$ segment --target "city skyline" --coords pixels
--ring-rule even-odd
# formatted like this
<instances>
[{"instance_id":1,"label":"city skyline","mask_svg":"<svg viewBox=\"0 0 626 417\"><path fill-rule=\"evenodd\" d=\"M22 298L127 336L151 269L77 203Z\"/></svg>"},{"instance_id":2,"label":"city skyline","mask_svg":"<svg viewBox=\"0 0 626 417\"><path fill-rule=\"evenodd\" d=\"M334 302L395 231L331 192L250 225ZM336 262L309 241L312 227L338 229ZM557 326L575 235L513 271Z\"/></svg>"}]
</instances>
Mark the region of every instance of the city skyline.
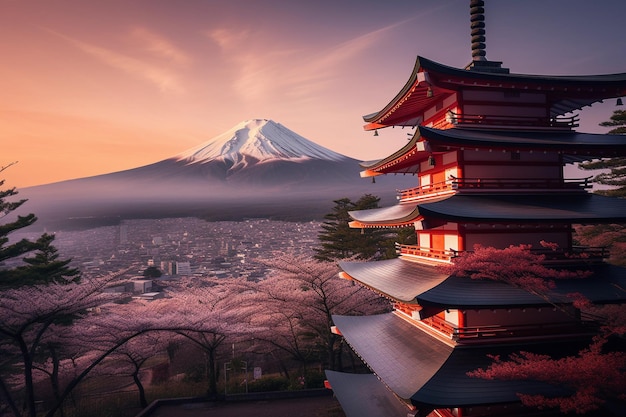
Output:
<instances>
[{"instance_id":1,"label":"city skyline","mask_svg":"<svg viewBox=\"0 0 626 417\"><path fill-rule=\"evenodd\" d=\"M363 130L363 115L380 110L380 103L389 102L406 81L418 55L455 67L464 67L471 59L468 0L441 1L398 1L388 4L371 1L320 1L308 3L274 0L261 2L192 0L181 3L141 0L135 2L62 0L53 2L0 0L1 50L6 62L0 69L0 135L4 145L1 166L20 161L3 174L9 186L24 187L128 169L156 162L190 149L250 118L270 118L312 141L350 157L366 160L389 154L404 144L406 131L385 129L378 138ZM487 1L486 6L487 59L499 61L513 73L564 75L626 72L625 39L619 32L626 2L606 0L591 4L585 1ZM582 110L580 131L606 133L597 124L611 116L616 104L605 102Z\"/></svg>"}]
</instances>

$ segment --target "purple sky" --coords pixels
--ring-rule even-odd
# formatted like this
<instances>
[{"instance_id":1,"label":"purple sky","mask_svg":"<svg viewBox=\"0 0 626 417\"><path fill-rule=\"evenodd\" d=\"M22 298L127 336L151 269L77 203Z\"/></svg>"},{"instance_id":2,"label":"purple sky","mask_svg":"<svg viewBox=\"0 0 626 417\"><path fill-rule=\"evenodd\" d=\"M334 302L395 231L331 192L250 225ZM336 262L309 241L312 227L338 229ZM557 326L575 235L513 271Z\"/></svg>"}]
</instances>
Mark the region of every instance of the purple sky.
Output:
<instances>
[{"instance_id":1,"label":"purple sky","mask_svg":"<svg viewBox=\"0 0 626 417\"><path fill-rule=\"evenodd\" d=\"M1 174L9 186L23 187L121 170L157 162L205 142L246 119L271 118L303 136L337 152L362 160L381 158L400 148L406 139L406 131L385 129L376 137L363 130L362 116L382 109L405 83L418 55L458 68L470 63L469 0L421 0L403 1L331 0L302 1L284 0L132 0L0 0L0 92L0 137L3 145L0 165L20 162ZM623 20L626 15L626 0L486 0L487 59L500 61L514 73L561 75L582 75L626 72L626 36ZM607 132L596 124L609 118L615 108L613 100L582 111L581 132Z\"/></svg>"}]
</instances>

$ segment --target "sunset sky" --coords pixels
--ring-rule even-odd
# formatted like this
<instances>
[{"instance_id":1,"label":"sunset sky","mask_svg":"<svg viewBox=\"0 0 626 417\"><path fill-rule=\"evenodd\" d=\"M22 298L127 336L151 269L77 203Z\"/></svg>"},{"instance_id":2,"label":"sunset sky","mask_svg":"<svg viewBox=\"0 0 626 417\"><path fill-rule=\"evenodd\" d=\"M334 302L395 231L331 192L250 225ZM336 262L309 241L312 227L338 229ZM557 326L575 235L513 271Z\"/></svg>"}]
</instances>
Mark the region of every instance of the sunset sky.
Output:
<instances>
[{"instance_id":1,"label":"sunset sky","mask_svg":"<svg viewBox=\"0 0 626 417\"><path fill-rule=\"evenodd\" d=\"M384 157L399 148L407 138L407 131L386 129L377 137L363 130L363 115L378 111L391 100L407 80L418 55L458 68L471 62L469 0L303 0L0 0L0 166L20 161L0 174L6 186L18 188L128 169L156 162L201 144L246 119L269 118L311 140L342 154L362 160ZM486 0L487 59L499 61L513 73L563 75L582 75L626 72L626 0ZM583 110L580 131L605 133L597 124L609 118L615 108L614 100Z\"/></svg>"}]
</instances>

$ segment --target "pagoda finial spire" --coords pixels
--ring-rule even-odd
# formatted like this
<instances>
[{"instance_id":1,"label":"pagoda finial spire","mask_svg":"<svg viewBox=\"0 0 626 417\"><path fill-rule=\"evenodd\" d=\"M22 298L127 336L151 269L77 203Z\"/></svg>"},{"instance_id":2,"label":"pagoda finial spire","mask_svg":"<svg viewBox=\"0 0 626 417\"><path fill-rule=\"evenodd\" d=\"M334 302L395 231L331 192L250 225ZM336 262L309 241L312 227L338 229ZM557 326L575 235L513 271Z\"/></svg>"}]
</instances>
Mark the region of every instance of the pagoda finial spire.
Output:
<instances>
[{"instance_id":1,"label":"pagoda finial spire","mask_svg":"<svg viewBox=\"0 0 626 417\"><path fill-rule=\"evenodd\" d=\"M486 57L486 42L485 19L484 14L485 10L484 5L484 0L470 0L471 43L472 53L472 62L465 68L471 71L489 72L496 73L509 73L508 69L502 67L502 62L496 61L489 61Z\"/></svg>"},{"instance_id":2,"label":"pagoda finial spire","mask_svg":"<svg viewBox=\"0 0 626 417\"><path fill-rule=\"evenodd\" d=\"M470 0L470 11L472 56L473 61L486 61L486 44L484 16L484 0Z\"/></svg>"}]
</instances>

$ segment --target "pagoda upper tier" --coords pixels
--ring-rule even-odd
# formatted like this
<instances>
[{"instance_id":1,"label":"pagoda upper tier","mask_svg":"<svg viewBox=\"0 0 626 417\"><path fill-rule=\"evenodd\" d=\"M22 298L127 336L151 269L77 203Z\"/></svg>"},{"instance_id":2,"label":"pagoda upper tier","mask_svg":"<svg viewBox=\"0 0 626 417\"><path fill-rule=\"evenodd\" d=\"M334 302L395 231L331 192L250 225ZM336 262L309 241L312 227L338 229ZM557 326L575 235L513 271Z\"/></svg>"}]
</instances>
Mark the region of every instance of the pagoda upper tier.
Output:
<instances>
[{"instance_id":1,"label":"pagoda upper tier","mask_svg":"<svg viewBox=\"0 0 626 417\"><path fill-rule=\"evenodd\" d=\"M504 72L483 72L475 69L459 69L440 64L422 57L418 57L412 73L404 87L382 110L364 117L366 130L373 130L391 126L409 126L428 125L435 122L442 123L441 113L445 112L449 116L443 126L433 126L440 128L457 126L490 127L522 127L528 129L571 129L577 126L575 117L562 118L562 116L602 100L626 96L626 73L601 75L575 76L543 76L515 74Z\"/></svg>"},{"instance_id":2,"label":"pagoda upper tier","mask_svg":"<svg viewBox=\"0 0 626 417\"><path fill-rule=\"evenodd\" d=\"M539 296L528 291L502 282L487 280L475 280L464 277L450 276L443 271L440 266L416 262L403 258L397 258L374 262L339 262L344 278L355 280L363 285L396 302L428 306L434 309L421 313L422 318L444 309L473 309L514 308L534 306L549 306L571 304L574 300L570 294L581 294L593 303L600 304L622 303L626 300L626 293L622 290L626 285L626 269L605 263L583 265L584 270L590 274L583 279L575 277L555 280L553 289Z\"/></svg>"},{"instance_id":3,"label":"pagoda upper tier","mask_svg":"<svg viewBox=\"0 0 626 417\"><path fill-rule=\"evenodd\" d=\"M424 198L419 202L407 202L388 207L365 210L350 211L349 215L353 220L349 225L354 228L379 227L397 227L412 226L419 221L431 222L430 226L436 226L435 221L496 224L500 223L517 224L527 223L540 224L578 223L591 224L612 222L619 223L626 222L626 200L586 193L582 195L570 194L531 194L527 193L515 194L464 194L456 192L443 197L428 199Z\"/></svg>"},{"instance_id":4,"label":"pagoda upper tier","mask_svg":"<svg viewBox=\"0 0 626 417\"><path fill-rule=\"evenodd\" d=\"M554 162L561 166L567 163L580 162L599 158L626 157L626 147L624 147L624 135L594 134L569 131L534 131L454 128L444 130L420 126L407 144L392 154L380 160L362 162L362 177L366 177L392 173L415 174L424 168L419 165L426 162L436 163L437 155L442 155L447 152L463 150L496 152L533 153L537 154L548 153L556 155Z\"/></svg>"}]
</instances>

